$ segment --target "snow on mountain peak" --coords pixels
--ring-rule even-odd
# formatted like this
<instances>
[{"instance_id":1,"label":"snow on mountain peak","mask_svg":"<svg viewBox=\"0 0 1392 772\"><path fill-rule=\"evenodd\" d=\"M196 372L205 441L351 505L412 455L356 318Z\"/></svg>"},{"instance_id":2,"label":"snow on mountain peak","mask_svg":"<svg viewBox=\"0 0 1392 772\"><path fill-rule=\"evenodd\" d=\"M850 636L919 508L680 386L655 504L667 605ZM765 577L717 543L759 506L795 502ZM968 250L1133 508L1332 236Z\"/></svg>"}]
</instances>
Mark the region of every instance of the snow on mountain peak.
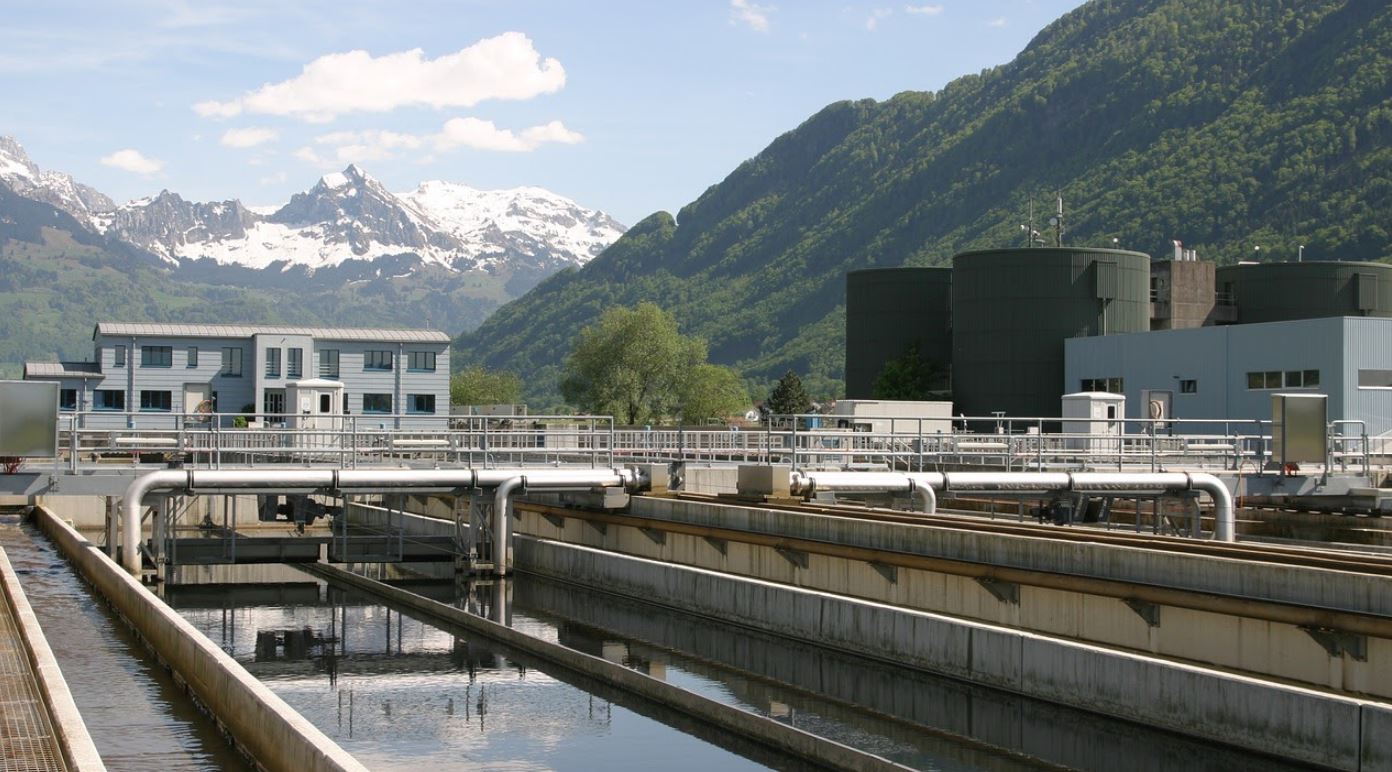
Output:
<instances>
[{"instance_id":1,"label":"snow on mountain peak","mask_svg":"<svg viewBox=\"0 0 1392 772\"><path fill-rule=\"evenodd\" d=\"M76 182L70 175L54 171L42 171L29 157L18 141L11 137L0 137L0 179L20 195L52 205L71 214L80 221L92 224L96 213L113 209L115 205L113 201L94 189Z\"/></svg>"},{"instance_id":2,"label":"snow on mountain peak","mask_svg":"<svg viewBox=\"0 0 1392 772\"><path fill-rule=\"evenodd\" d=\"M349 179L345 174L337 172L333 172L324 175L320 180L320 184L329 189L336 189L348 186L350 183Z\"/></svg>"}]
</instances>

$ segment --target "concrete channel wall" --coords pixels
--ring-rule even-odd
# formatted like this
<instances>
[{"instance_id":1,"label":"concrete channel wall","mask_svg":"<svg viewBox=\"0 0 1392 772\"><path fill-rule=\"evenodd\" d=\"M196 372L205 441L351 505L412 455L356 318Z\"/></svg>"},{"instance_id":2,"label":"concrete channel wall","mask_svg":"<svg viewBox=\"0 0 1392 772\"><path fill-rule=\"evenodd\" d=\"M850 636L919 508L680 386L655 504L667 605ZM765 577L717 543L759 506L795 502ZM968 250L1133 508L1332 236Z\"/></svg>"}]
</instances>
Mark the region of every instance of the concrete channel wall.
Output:
<instances>
[{"instance_id":1,"label":"concrete channel wall","mask_svg":"<svg viewBox=\"0 0 1392 772\"><path fill-rule=\"evenodd\" d=\"M1102 578L1392 617L1392 581L1383 577L1305 567L1265 564L1199 555L1130 548L1088 542L1038 539L1015 535L858 520L815 514L652 497L634 497L629 510L636 516L877 549L1037 571Z\"/></svg>"},{"instance_id":2,"label":"concrete channel wall","mask_svg":"<svg viewBox=\"0 0 1392 772\"><path fill-rule=\"evenodd\" d=\"M957 573L918 541L929 529L901 524L855 523L841 518L759 510L708 503L634 501L634 510L677 503L688 517L658 517L674 527L723 528L734 533L751 533L748 543L735 534L717 548L701 536L611 524L601 530L578 518L555 519L528 508L526 504L516 507L523 516L517 532L1376 698L1392 699L1392 639L1377 634L1339 642L1333 651L1300 625L1338 628L1338 620L1325 613L1278 622L1260 616L1267 604L1242 597L1216 598L1187 590L1165 590L1165 600L1136 603L1135 595L1167 584L1127 583L1108 578L1050 587L1049 580L1073 578L1069 568L1047 573L1022 571L1024 579L980 581L968 573ZM1145 564L1172 556L1156 551L1087 543L1062 544L1012 535L972 533L989 550L992 540L1005 540L1012 549L1036 542L1040 550L1081 555L1077 566L1086 567L1087 552L1105 547L1108 560L1124 568L1128 559ZM838 544L834 539L891 545L884 560L893 562L895 553L923 557L928 566L878 566L854 557L820 553L809 545ZM1379 584L1392 593L1392 579L1314 569L1301 570L1318 575L1332 593L1344 577L1358 584ZM953 564L965 572L968 566L995 574L997 563L958 560ZM899 542L870 540L877 529L902 537ZM1204 606L1209 599L1232 601L1225 608ZM1233 561L1199 558L1230 570ZM759 514L777 514L769 523L755 519Z\"/></svg>"},{"instance_id":3,"label":"concrete channel wall","mask_svg":"<svg viewBox=\"0 0 1392 772\"><path fill-rule=\"evenodd\" d=\"M1392 758L1392 735L1373 731L1389 724L1387 705L1017 630L543 539L519 536L515 545L518 568L654 602L727 622L891 661L958 678L1236 746L1342 770L1373 770Z\"/></svg>"},{"instance_id":4,"label":"concrete channel wall","mask_svg":"<svg viewBox=\"0 0 1392 772\"><path fill-rule=\"evenodd\" d=\"M0 584L12 610L29 663L34 672L40 694L47 709L64 760L69 768L81 772L95 772L106 769L72 697L66 681L6 554L0 549Z\"/></svg>"},{"instance_id":5,"label":"concrete channel wall","mask_svg":"<svg viewBox=\"0 0 1392 772\"><path fill-rule=\"evenodd\" d=\"M360 763L304 718L103 553L45 507L34 509L37 524L94 588L126 619L144 640L249 755L265 769L301 772L305 770L367 770Z\"/></svg>"}]
</instances>

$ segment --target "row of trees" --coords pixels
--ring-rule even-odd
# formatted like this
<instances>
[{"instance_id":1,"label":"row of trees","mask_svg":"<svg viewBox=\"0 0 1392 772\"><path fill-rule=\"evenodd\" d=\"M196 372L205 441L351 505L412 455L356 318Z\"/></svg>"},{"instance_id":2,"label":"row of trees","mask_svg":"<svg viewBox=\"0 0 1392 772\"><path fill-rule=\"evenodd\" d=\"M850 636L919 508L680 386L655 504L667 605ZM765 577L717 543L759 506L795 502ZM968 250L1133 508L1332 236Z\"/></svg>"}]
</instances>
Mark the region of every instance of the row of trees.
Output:
<instances>
[{"instance_id":1,"label":"row of trees","mask_svg":"<svg viewBox=\"0 0 1392 772\"><path fill-rule=\"evenodd\" d=\"M708 343L700 337L682 335L673 316L652 303L643 302L631 309L620 307L608 308L595 323L582 329L565 363L561 391L568 403L587 413L611 415L626 425L640 425L676 420L689 425L716 423L745 412L751 403L748 390L734 369L708 362ZM523 384L515 374L490 371L476 364L455 375L451 381L451 404L501 404L519 401ZM766 403L766 409L773 414L807 413L813 405L796 373L789 371L775 386Z\"/></svg>"}]
</instances>

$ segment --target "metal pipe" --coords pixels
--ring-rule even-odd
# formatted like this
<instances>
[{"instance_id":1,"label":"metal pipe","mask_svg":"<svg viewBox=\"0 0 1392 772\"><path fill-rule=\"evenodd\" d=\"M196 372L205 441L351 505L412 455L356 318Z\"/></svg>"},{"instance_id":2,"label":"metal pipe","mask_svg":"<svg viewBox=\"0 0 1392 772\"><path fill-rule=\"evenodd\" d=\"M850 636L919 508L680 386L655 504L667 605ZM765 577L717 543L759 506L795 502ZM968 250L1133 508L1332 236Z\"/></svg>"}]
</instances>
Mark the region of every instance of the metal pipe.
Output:
<instances>
[{"instance_id":1,"label":"metal pipe","mask_svg":"<svg viewBox=\"0 0 1392 772\"><path fill-rule=\"evenodd\" d=\"M525 479L527 487L554 489L582 489L596 487L623 487L635 490L648 484L643 475L632 469L522 469L500 470L444 469L419 470L407 469L364 470L338 469L248 470L162 470L143 475L129 485L124 495L122 515L122 564L133 576L140 573L139 539L141 534L141 510L143 499L153 491L227 489L272 491L304 488L346 491L492 487L499 488L510 482ZM507 499L505 495L495 499L495 530L504 540L507 536ZM500 542L494 549L503 549L505 558L506 542ZM521 483L516 483L507 488L509 493Z\"/></svg>"},{"instance_id":2,"label":"metal pipe","mask_svg":"<svg viewBox=\"0 0 1392 772\"><path fill-rule=\"evenodd\" d=\"M1217 477L1206 473L1031 472L1027 473L1002 472L902 473L880 472L830 472L805 471L793 473L790 478L790 492L810 498L817 490L852 492L906 492L922 496L924 511L935 511L936 503L935 490L987 492L1131 492L1142 493L1195 490L1207 493L1213 502L1215 518L1215 540L1227 542L1235 541L1235 512L1231 493Z\"/></svg>"}]
</instances>

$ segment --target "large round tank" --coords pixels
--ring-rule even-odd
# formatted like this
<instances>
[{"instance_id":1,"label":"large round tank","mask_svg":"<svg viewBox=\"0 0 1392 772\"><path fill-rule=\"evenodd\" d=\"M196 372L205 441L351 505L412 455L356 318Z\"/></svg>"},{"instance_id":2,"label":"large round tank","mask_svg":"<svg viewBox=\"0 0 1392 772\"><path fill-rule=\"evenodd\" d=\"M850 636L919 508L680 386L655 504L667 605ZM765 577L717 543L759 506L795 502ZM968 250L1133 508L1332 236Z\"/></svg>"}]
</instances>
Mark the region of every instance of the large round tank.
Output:
<instances>
[{"instance_id":1,"label":"large round tank","mask_svg":"<svg viewBox=\"0 0 1392 772\"><path fill-rule=\"evenodd\" d=\"M1059 416L1062 394L1078 389L1064 389L1064 340L1074 337L1149 331L1149 292L1150 258L1146 254L1123 250L1076 248L1019 248L965 252L955 256L951 303L953 326L953 409L970 416L983 416L1002 411L1011 416Z\"/></svg>"},{"instance_id":2,"label":"large round tank","mask_svg":"<svg viewBox=\"0 0 1392 772\"><path fill-rule=\"evenodd\" d=\"M1230 265L1216 268L1215 284L1219 305L1235 305L1237 323L1254 323L1339 316L1365 316L1392 317L1392 266L1380 263L1313 261Z\"/></svg>"},{"instance_id":3,"label":"large round tank","mask_svg":"<svg viewBox=\"0 0 1392 772\"><path fill-rule=\"evenodd\" d=\"M916 343L921 358L948 371L951 355L951 340L949 327L951 268L910 267L870 269L851 272L846 275L846 358L845 362L846 396L852 399L872 399L875 382L887 362L904 356L909 347Z\"/></svg>"}]
</instances>

